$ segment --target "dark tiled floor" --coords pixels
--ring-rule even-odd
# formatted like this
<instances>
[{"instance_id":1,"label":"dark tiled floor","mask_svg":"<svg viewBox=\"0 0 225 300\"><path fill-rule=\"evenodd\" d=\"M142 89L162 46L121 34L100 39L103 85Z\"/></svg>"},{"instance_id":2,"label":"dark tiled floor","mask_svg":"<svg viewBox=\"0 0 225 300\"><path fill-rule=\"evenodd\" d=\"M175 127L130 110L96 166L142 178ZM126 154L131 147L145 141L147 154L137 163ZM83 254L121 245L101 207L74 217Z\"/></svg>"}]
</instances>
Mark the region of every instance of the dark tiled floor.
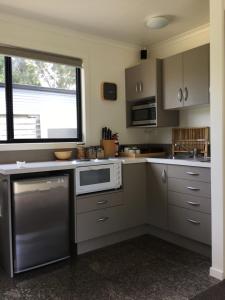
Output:
<instances>
[{"instance_id":1,"label":"dark tiled floor","mask_svg":"<svg viewBox=\"0 0 225 300\"><path fill-rule=\"evenodd\" d=\"M0 271L0 300L27 299L50 299L87 300L91 299L106 300L137 300L147 299L162 300L182 300L187 299L206 289L219 281L208 276L210 262L207 258L163 241L149 236L144 236L124 242L77 257L72 260L30 272L21 274L14 279L7 278L3 271Z\"/></svg>"}]
</instances>

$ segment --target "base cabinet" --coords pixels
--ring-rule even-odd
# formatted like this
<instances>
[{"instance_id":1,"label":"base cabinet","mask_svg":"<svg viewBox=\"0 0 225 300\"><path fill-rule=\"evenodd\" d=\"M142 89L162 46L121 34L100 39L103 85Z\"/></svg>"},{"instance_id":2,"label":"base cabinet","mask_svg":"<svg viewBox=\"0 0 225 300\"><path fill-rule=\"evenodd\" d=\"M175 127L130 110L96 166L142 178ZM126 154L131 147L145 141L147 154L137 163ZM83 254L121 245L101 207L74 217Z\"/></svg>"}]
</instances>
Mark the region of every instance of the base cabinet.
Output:
<instances>
[{"instance_id":1,"label":"base cabinet","mask_svg":"<svg viewBox=\"0 0 225 300\"><path fill-rule=\"evenodd\" d=\"M211 242L211 211L210 188L210 169L185 166L179 166L156 163L130 163L122 165L123 181L123 185L121 190L78 196L76 200L76 242L81 243L123 231L131 229L147 224L163 230L171 234L179 235L185 238L202 243L209 246Z\"/></svg>"},{"instance_id":2,"label":"base cabinet","mask_svg":"<svg viewBox=\"0 0 225 300\"><path fill-rule=\"evenodd\" d=\"M180 207L169 205L168 209L169 223L169 229L170 231L186 237L197 241L206 244L211 245L211 218L210 214L203 213Z\"/></svg>"},{"instance_id":3,"label":"base cabinet","mask_svg":"<svg viewBox=\"0 0 225 300\"><path fill-rule=\"evenodd\" d=\"M80 242L92 239L106 235L126 229L126 222L124 222L124 217L126 210L124 206L117 206L115 207L107 208L81 214L78 214L77 219L77 241Z\"/></svg>"},{"instance_id":4,"label":"base cabinet","mask_svg":"<svg viewBox=\"0 0 225 300\"><path fill-rule=\"evenodd\" d=\"M210 168L202 168L183 166L170 166L168 168L168 225L170 231L196 241L209 245L211 244L211 201Z\"/></svg>"},{"instance_id":5,"label":"base cabinet","mask_svg":"<svg viewBox=\"0 0 225 300\"><path fill-rule=\"evenodd\" d=\"M95 193L87 195L81 195L76 198L76 240L79 244L79 242L85 241L106 235L119 231L123 230L127 227L126 220L126 209L124 205L123 196L123 190L118 190L116 191L112 191L100 193Z\"/></svg>"},{"instance_id":6,"label":"base cabinet","mask_svg":"<svg viewBox=\"0 0 225 300\"><path fill-rule=\"evenodd\" d=\"M158 227L162 229L167 229L167 185L168 187L167 178L167 165L161 164L156 164L152 163L147 165L147 223L154 226Z\"/></svg>"},{"instance_id":7,"label":"base cabinet","mask_svg":"<svg viewBox=\"0 0 225 300\"><path fill-rule=\"evenodd\" d=\"M130 164L123 165L123 183L124 197L124 201L127 211L127 228L141 225L145 224L146 216L146 163Z\"/></svg>"}]
</instances>

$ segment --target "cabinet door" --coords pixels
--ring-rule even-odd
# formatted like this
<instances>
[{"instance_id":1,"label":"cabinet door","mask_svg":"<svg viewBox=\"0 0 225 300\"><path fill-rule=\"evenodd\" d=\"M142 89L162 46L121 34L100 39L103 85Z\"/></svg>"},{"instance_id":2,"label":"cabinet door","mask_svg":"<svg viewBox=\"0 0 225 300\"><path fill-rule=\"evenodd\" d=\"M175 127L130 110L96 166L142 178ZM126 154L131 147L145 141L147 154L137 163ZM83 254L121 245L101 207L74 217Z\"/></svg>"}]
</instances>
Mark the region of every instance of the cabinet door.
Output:
<instances>
[{"instance_id":1,"label":"cabinet door","mask_svg":"<svg viewBox=\"0 0 225 300\"><path fill-rule=\"evenodd\" d=\"M125 221L126 213L126 207L122 205L123 206L119 206L107 208L79 214L77 216L77 242L80 242L111 234L115 232L121 231L125 229L127 225Z\"/></svg>"},{"instance_id":2,"label":"cabinet door","mask_svg":"<svg viewBox=\"0 0 225 300\"><path fill-rule=\"evenodd\" d=\"M126 100L136 100L140 99L140 65L126 69L125 71L125 75L126 93Z\"/></svg>"},{"instance_id":3,"label":"cabinet door","mask_svg":"<svg viewBox=\"0 0 225 300\"><path fill-rule=\"evenodd\" d=\"M151 63L150 61L146 61L142 62L139 66L139 72L140 76L139 81L140 95L140 99L156 96L156 79L157 75L156 64L157 61L155 60L151 60Z\"/></svg>"},{"instance_id":4,"label":"cabinet door","mask_svg":"<svg viewBox=\"0 0 225 300\"><path fill-rule=\"evenodd\" d=\"M131 164L123 165L123 180L124 198L124 202L126 206L127 211L126 216L127 214L127 227L133 227L144 224L146 220L145 215L146 217L145 211L146 211L145 207L146 203L146 164L144 163L142 164Z\"/></svg>"},{"instance_id":5,"label":"cabinet door","mask_svg":"<svg viewBox=\"0 0 225 300\"><path fill-rule=\"evenodd\" d=\"M146 98L156 96L156 60L150 62L148 61L143 62L137 66L126 69L125 73L126 87L126 100L137 100Z\"/></svg>"},{"instance_id":6,"label":"cabinet door","mask_svg":"<svg viewBox=\"0 0 225 300\"><path fill-rule=\"evenodd\" d=\"M183 77L182 58L182 54L179 54L174 56L167 58L163 60L163 95L164 109L170 109L179 108L183 106Z\"/></svg>"},{"instance_id":7,"label":"cabinet door","mask_svg":"<svg viewBox=\"0 0 225 300\"><path fill-rule=\"evenodd\" d=\"M209 45L205 45L200 47L199 47L186 52L183 55L184 82L184 105L185 107L203 104L209 104Z\"/></svg>"},{"instance_id":8,"label":"cabinet door","mask_svg":"<svg viewBox=\"0 0 225 300\"><path fill-rule=\"evenodd\" d=\"M167 229L167 165L159 164L148 164L147 168L147 200L146 198L147 206L147 219L148 223L155 226L163 229Z\"/></svg>"}]
</instances>

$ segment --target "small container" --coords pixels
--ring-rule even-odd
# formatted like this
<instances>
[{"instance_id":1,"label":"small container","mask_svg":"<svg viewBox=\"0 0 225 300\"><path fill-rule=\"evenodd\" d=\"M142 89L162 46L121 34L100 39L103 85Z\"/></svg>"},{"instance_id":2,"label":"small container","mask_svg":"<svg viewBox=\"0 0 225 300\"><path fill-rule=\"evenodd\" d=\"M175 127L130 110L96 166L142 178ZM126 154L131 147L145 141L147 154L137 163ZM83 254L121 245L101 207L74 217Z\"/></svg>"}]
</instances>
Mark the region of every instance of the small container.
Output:
<instances>
[{"instance_id":1,"label":"small container","mask_svg":"<svg viewBox=\"0 0 225 300\"><path fill-rule=\"evenodd\" d=\"M136 149L135 152L135 154L140 154L141 150L140 152L140 149Z\"/></svg>"},{"instance_id":2,"label":"small container","mask_svg":"<svg viewBox=\"0 0 225 300\"><path fill-rule=\"evenodd\" d=\"M80 143L78 144L77 145L77 158L80 159L85 159L85 144L84 143Z\"/></svg>"},{"instance_id":3,"label":"small container","mask_svg":"<svg viewBox=\"0 0 225 300\"><path fill-rule=\"evenodd\" d=\"M104 149L100 147L98 147L97 150L97 155L96 155L98 159L103 159L104 157Z\"/></svg>"},{"instance_id":4,"label":"small container","mask_svg":"<svg viewBox=\"0 0 225 300\"><path fill-rule=\"evenodd\" d=\"M88 147L87 150L87 158L90 159L96 159L96 148L94 147Z\"/></svg>"},{"instance_id":5,"label":"small container","mask_svg":"<svg viewBox=\"0 0 225 300\"><path fill-rule=\"evenodd\" d=\"M130 154L134 154L135 153L135 149L129 149L128 152Z\"/></svg>"}]
</instances>

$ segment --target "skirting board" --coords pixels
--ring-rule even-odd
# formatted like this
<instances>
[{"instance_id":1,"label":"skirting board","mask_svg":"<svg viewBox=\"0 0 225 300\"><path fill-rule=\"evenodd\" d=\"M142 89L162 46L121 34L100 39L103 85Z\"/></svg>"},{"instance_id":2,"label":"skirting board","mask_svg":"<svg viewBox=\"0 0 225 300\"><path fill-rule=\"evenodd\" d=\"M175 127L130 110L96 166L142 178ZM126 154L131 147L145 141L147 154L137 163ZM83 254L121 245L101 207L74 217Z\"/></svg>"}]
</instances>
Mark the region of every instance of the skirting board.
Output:
<instances>
[{"instance_id":1,"label":"skirting board","mask_svg":"<svg viewBox=\"0 0 225 300\"><path fill-rule=\"evenodd\" d=\"M101 248L123 241L140 236L145 234L149 234L171 243L175 244L179 246L201 254L208 257L211 257L211 247L177 235L164 230L159 229L153 226L147 225L141 225L141 226L133 228L123 231L115 233L109 235L94 239L78 243L77 246L77 254L79 255L91 251ZM217 276L211 275L215 278Z\"/></svg>"},{"instance_id":2,"label":"skirting board","mask_svg":"<svg viewBox=\"0 0 225 300\"><path fill-rule=\"evenodd\" d=\"M211 257L211 247L207 245L186 238L167 231L165 230L160 229L150 225L147 225L147 233L167 241L168 242L172 243L184 248L201 254L207 257Z\"/></svg>"},{"instance_id":3,"label":"skirting board","mask_svg":"<svg viewBox=\"0 0 225 300\"><path fill-rule=\"evenodd\" d=\"M210 270L210 276L211 276L219 280L221 280L225 279L224 274L225 273L221 270L211 267Z\"/></svg>"},{"instance_id":4,"label":"skirting board","mask_svg":"<svg viewBox=\"0 0 225 300\"><path fill-rule=\"evenodd\" d=\"M147 233L147 226L145 225L141 225L141 226L130 229L123 231L115 233L109 235L94 239L78 243L77 246L77 253L78 255L94 250L105 247L111 245L133 238L143 235Z\"/></svg>"}]
</instances>

